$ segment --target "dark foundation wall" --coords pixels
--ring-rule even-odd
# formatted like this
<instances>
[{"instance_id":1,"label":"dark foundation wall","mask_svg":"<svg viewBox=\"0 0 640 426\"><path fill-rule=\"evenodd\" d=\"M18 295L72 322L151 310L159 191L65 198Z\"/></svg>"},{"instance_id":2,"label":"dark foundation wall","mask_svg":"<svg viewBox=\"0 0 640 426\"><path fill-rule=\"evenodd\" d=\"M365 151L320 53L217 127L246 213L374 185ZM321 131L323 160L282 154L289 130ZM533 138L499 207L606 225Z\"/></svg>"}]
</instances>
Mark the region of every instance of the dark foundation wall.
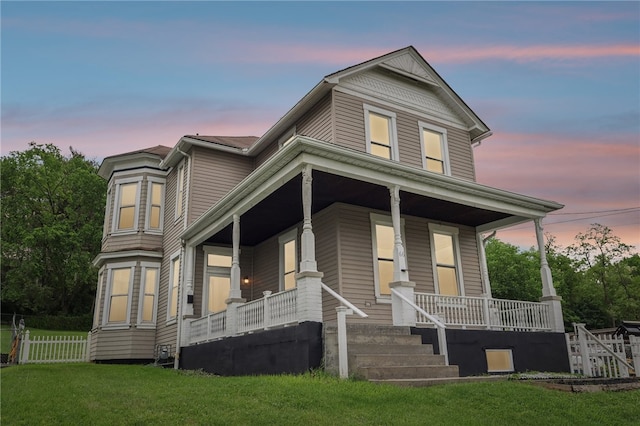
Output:
<instances>
[{"instance_id":1,"label":"dark foundation wall","mask_svg":"<svg viewBox=\"0 0 640 426\"><path fill-rule=\"evenodd\" d=\"M298 374L320 367L323 353L322 344L322 324L315 322L306 322L294 326L265 331L182 348L180 358L180 368L191 370L201 369L209 373L227 376L289 373Z\"/></svg>"},{"instance_id":2,"label":"dark foundation wall","mask_svg":"<svg viewBox=\"0 0 640 426\"><path fill-rule=\"evenodd\" d=\"M564 333L536 332L509 332L499 331L446 329L449 364L459 366L460 376L467 376L487 374L487 366L485 349L511 349L513 357L515 372L537 371L544 372L570 372L570 368L565 337ZM423 344L434 344L434 353L439 353L436 329L412 328L412 334L421 335Z\"/></svg>"}]
</instances>

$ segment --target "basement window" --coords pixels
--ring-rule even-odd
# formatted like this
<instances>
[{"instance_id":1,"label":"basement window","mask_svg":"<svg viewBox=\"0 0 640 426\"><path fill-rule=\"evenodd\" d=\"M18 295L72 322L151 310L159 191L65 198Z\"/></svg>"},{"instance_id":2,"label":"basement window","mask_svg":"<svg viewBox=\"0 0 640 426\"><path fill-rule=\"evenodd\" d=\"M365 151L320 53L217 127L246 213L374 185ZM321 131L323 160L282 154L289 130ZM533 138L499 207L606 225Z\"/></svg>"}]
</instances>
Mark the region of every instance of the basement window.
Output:
<instances>
[{"instance_id":1,"label":"basement window","mask_svg":"<svg viewBox=\"0 0 640 426\"><path fill-rule=\"evenodd\" d=\"M487 370L489 373L510 372L514 372L513 354L511 349L485 349L486 358L487 364Z\"/></svg>"}]
</instances>

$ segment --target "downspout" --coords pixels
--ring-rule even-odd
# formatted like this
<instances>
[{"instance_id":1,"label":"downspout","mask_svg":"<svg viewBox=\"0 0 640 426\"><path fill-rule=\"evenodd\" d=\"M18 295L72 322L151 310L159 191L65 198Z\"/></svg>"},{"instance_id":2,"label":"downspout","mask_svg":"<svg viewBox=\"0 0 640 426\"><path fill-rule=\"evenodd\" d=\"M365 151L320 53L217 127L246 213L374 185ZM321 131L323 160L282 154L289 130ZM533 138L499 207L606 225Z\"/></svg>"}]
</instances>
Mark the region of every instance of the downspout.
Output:
<instances>
[{"instance_id":1,"label":"downspout","mask_svg":"<svg viewBox=\"0 0 640 426\"><path fill-rule=\"evenodd\" d=\"M176 349L174 363L174 369L179 369L179 362L183 321L183 305L188 302L189 297L188 293L186 301L183 296L185 292L184 286L186 281L185 276L186 265L185 260L185 241L181 241L180 265L181 269L180 279L181 279L178 298L177 327ZM176 150L185 157L187 158L188 168L183 168L183 173L186 172L186 177L184 181L186 188L184 192L183 207L183 230L186 229L187 223L189 201L189 195L191 168L191 156L182 150L177 145Z\"/></svg>"}]
</instances>

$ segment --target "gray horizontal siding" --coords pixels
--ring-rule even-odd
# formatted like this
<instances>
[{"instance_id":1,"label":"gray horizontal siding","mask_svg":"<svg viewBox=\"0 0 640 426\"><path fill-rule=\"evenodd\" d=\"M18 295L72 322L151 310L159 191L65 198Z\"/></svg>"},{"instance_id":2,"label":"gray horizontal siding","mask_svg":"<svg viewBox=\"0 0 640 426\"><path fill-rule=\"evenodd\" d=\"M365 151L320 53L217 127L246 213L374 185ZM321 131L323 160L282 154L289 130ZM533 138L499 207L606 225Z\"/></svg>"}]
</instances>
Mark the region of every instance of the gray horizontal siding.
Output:
<instances>
[{"instance_id":1,"label":"gray horizontal siding","mask_svg":"<svg viewBox=\"0 0 640 426\"><path fill-rule=\"evenodd\" d=\"M153 359L154 355L155 341L155 330L130 329L128 330L101 330L92 334L92 351L91 360L141 359Z\"/></svg>"},{"instance_id":2,"label":"gray horizontal siding","mask_svg":"<svg viewBox=\"0 0 640 426\"><path fill-rule=\"evenodd\" d=\"M298 134L329 142L333 141L331 114L331 94L328 94L320 101L296 123L296 132Z\"/></svg>"},{"instance_id":3,"label":"gray horizontal siding","mask_svg":"<svg viewBox=\"0 0 640 426\"><path fill-rule=\"evenodd\" d=\"M200 148L192 149L193 168L191 178L191 184L189 192L189 221L191 222L196 219L228 193L253 170L253 159L236 154Z\"/></svg>"},{"instance_id":4,"label":"gray horizontal siding","mask_svg":"<svg viewBox=\"0 0 640 426\"><path fill-rule=\"evenodd\" d=\"M401 163L422 168L422 157L419 121L427 122L447 129L449 155L452 175L458 177L475 181L475 171L473 161L473 155L468 132L447 125L434 120L430 120L404 111L395 109L369 100L365 100L349 94L335 91L334 96L335 122L335 143L353 149L366 152L365 123L363 105L368 104L396 113L396 119L399 159Z\"/></svg>"}]
</instances>

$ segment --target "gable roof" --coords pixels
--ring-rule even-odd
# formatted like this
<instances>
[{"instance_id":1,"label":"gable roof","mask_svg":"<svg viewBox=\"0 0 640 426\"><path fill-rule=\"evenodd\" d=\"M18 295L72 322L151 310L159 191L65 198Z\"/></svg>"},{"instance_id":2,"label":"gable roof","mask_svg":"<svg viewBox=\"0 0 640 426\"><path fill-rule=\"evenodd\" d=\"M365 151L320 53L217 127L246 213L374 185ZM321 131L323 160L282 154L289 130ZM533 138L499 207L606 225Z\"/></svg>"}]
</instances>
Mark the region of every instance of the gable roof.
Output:
<instances>
[{"instance_id":1,"label":"gable roof","mask_svg":"<svg viewBox=\"0 0 640 426\"><path fill-rule=\"evenodd\" d=\"M237 137L215 136L184 135L162 163L162 167L174 165L181 157L180 150L185 151L191 144L205 147L232 151L238 154L255 155L262 151L271 142L277 137L289 129L296 121L342 81L356 74L379 68L384 69L413 80L419 84L425 85L457 115L461 117L471 135L472 142L481 140L491 135L490 129L440 76L417 51L413 46L409 46L335 72L326 76L310 91L302 98L265 133L260 137Z\"/></svg>"}]
</instances>

